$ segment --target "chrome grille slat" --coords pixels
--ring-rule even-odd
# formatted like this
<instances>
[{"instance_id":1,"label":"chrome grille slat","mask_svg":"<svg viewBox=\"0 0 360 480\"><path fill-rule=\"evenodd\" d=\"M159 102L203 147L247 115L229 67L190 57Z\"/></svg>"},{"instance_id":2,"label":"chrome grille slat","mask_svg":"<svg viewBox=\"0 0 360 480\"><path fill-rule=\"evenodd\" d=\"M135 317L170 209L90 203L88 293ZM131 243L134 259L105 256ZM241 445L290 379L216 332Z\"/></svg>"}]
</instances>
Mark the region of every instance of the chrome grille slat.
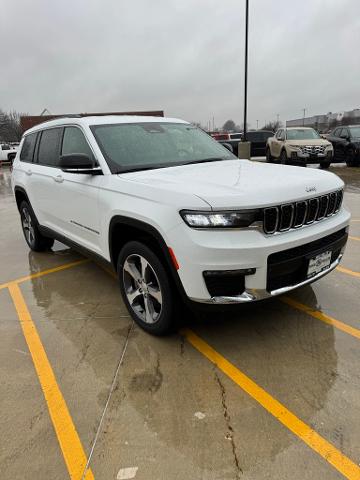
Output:
<instances>
[{"instance_id":1,"label":"chrome grille slat","mask_svg":"<svg viewBox=\"0 0 360 480\"><path fill-rule=\"evenodd\" d=\"M264 208L264 218L263 225L265 234L273 234L277 232L284 232L317 222L336 214L340 209L343 197L343 190L339 190L328 194L302 201Z\"/></svg>"}]
</instances>

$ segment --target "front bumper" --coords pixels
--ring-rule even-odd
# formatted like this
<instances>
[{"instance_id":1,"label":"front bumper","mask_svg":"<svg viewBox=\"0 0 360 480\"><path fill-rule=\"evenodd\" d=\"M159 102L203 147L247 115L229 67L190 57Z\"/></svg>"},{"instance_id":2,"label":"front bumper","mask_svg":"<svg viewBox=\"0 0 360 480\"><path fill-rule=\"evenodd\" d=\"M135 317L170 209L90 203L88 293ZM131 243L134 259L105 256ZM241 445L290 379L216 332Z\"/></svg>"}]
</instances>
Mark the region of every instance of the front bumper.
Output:
<instances>
[{"instance_id":1,"label":"front bumper","mask_svg":"<svg viewBox=\"0 0 360 480\"><path fill-rule=\"evenodd\" d=\"M333 159L333 150L331 150L324 153L313 153L315 154L304 153L300 151L290 151L290 156L291 160L296 161L300 162L298 163L315 164L327 162L331 162Z\"/></svg>"},{"instance_id":2,"label":"front bumper","mask_svg":"<svg viewBox=\"0 0 360 480\"><path fill-rule=\"evenodd\" d=\"M287 232L266 235L261 231L253 229L218 231L205 230L201 231L189 228L185 225L178 225L171 233L168 244L172 246L180 266L178 273L186 294L192 301L211 304L226 304L245 303L275 296L315 281L327 274L339 264L345 248L346 239L338 248L336 258L332 258L330 267L309 279L297 276L298 281L273 287L269 282L269 269L268 260L271 255L293 249L305 247L309 244L348 228L350 215L343 207L338 214L317 223ZM244 276L241 291L233 295L210 294L204 276L204 272L211 271L235 271L252 272ZM320 249L316 249L316 255Z\"/></svg>"}]
</instances>

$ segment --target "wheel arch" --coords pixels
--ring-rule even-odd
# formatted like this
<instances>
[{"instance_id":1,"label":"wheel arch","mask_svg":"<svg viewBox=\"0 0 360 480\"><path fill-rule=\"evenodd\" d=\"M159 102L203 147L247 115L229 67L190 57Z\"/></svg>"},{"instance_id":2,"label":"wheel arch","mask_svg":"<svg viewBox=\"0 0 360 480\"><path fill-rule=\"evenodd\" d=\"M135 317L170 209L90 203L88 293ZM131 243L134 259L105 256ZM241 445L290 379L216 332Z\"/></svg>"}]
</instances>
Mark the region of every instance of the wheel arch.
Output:
<instances>
[{"instance_id":1,"label":"wheel arch","mask_svg":"<svg viewBox=\"0 0 360 480\"><path fill-rule=\"evenodd\" d=\"M27 201L31 208L31 204L28 196L24 188L19 186L15 186L14 190L15 198L18 210L20 211L20 206L22 201Z\"/></svg>"},{"instance_id":2,"label":"wheel arch","mask_svg":"<svg viewBox=\"0 0 360 480\"><path fill-rule=\"evenodd\" d=\"M154 251L162 261L167 271L170 275L182 297L187 298L175 266L174 258L170 252L169 248L160 232L153 226L140 220L120 215L116 215L111 220L109 226L108 240L111 263L116 272L117 268L117 262L118 256L123 246L129 241L134 240L142 242Z\"/></svg>"}]
</instances>

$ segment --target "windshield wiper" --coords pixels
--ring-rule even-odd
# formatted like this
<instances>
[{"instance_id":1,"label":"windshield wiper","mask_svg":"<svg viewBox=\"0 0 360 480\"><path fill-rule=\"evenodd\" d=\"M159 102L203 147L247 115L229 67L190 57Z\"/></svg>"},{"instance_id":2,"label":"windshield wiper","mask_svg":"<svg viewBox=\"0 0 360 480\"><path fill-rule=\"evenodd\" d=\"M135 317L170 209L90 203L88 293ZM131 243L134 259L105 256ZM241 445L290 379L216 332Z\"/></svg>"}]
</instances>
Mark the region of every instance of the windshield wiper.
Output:
<instances>
[{"instance_id":1,"label":"windshield wiper","mask_svg":"<svg viewBox=\"0 0 360 480\"><path fill-rule=\"evenodd\" d=\"M191 161L183 163L182 165L194 164L210 162L221 161L225 160L229 160L232 158L216 157L209 157L211 158L206 158L204 159Z\"/></svg>"},{"instance_id":2,"label":"windshield wiper","mask_svg":"<svg viewBox=\"0 0 360 480\"><path fill-rule=\"evenodd\" d=\"M146 167L144 166L142 167L137 167L120 169L114 172L114 174L130 173L133 172L150 170L155 169L161 168L164 166L150 166Z\"/></svg>"}]
</instances>

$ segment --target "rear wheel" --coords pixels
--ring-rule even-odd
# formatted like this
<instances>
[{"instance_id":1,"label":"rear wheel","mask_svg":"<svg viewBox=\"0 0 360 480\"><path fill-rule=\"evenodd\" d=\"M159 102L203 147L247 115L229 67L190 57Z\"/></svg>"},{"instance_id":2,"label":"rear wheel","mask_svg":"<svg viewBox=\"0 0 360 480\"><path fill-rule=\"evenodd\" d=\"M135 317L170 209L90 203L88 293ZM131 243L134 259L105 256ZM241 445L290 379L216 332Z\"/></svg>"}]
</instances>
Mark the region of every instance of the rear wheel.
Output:
<instances>
[{"instance_id":1,"label":"rear wheel","mask_svg":"<svg viewBox=\"0 0 360 480\"><path fill-rule=\"evenodd\" d=\"M36 251L42 251L49 250L53 245L55 239L45 237L41 234L39 230L37 221L32 209L27 201L23 201L20 206L20 214L23 233L26 241L31 250Z\"/></svg>"},{"instance_id":2,"label":"rear wheel","mask_svg":"<svg viewBox=\"0 0 360 480\"><path fill-rule=\"evenodd\" d=\"M172 331L176 323L176 311L175 304L176 300L171 286L168 274L162 263L155 253L144 244L136 241L131 241L124 246L119 255L117 269L121 293L124 301L132 317L142 329L154 335L163 335Z\"/></svg>"},{"instance_id":3,"label":"rear wheel","mask_svg":"<svg viewBox=\"0 0 360 480\"><path fill-rule=\"evenodd\" d=\"M323 169L328 169L330 166L331 162L323 162L321 163L320 164L320 168Z\"/></svg>"}]
</instances>

